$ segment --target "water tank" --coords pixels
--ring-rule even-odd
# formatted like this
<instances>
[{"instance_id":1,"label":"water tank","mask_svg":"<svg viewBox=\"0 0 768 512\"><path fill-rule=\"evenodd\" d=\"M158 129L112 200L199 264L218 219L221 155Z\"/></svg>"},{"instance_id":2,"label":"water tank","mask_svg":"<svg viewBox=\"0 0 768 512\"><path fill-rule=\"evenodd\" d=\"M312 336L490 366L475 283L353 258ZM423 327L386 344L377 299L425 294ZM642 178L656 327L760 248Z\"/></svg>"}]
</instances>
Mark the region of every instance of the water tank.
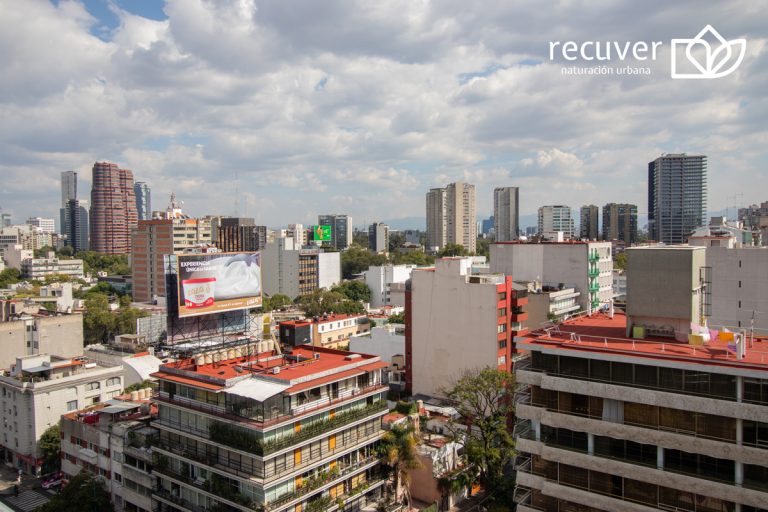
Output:
<instances>
[{"instance_id":1,"label":"water tank","mask_svg":"<svg viewBox=\"0 0 768 512\"><path fill-rule=\"evenodd\" d=\"M130 395L131 400L135 401L139 399L139 392L137 391L132 391Z\"/></svg>"}]
</instances>

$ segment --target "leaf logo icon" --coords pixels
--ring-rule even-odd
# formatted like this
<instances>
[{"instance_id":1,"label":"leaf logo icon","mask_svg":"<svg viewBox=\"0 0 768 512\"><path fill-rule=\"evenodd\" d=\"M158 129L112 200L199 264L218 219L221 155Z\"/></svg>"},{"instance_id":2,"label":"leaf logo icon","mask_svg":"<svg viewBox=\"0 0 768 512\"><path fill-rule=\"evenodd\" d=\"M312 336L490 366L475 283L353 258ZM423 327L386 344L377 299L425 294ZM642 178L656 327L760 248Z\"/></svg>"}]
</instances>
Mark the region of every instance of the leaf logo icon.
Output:
<instances>
[{"instance_id":1,"label":"leaf logo icon","mask_svg":"<svg viewBox=\"0 0 768 512\"><path fill-rule=\"evenodd\" d=\"M672 39L671 77L677 79L711 79L723 77L732 73L741 63L744 57L746 49L746 39L725 40L711 25L706 25L693 39ZM678 71L678 53L684 53L686 60L699 72L695 73L686 73ZM709 37L714 40L714 46L705 38Z\"/></svg>"}]
</instances>

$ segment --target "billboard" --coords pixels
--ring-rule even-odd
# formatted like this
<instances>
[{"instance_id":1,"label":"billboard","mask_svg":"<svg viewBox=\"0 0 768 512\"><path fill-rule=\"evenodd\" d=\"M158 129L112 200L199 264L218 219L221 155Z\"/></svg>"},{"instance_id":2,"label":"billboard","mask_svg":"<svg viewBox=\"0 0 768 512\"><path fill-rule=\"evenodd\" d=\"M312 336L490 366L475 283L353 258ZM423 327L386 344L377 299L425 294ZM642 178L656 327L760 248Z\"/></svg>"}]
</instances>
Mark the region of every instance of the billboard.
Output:
<instances>
[{"instance_id":1,"label":"billboard","mask_svg":"<svg viewBox=\"0 0 768 512\"><path fill-rule=\"evenodd\" d=\"M313 235L313 240L318 241L331 241L331 225L318 225L312 227Z\"/></svg>"},{"instance_id":2,"label":"billboard","mask_svg":"<svg viewBox=\"0 0 768 512\"><path fill-rule=\"evenodd\" d=\"M196 316L262 306L262 297L260 252L246 253L177 254L169 260L176 260L171 271L177 273L178 307L178 317Z\"/></svg>"}]
</instances>

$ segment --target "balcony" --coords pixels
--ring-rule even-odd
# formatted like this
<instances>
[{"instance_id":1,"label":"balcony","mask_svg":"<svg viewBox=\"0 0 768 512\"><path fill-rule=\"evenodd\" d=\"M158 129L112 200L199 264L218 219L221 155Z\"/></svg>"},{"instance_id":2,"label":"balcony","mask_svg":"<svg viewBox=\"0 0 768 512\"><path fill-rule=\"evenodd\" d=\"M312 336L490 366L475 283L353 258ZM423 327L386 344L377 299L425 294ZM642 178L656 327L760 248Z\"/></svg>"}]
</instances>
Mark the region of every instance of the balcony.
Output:
<instances>
[{"instance_id":1,"label":"balcony","mask_svg":"<svg viewBox=\"0 0 768 512\"><path fill-rule=\"evenodd\" d=\"M600 270L596 268L590 268L588 272L588 276L591 278L595 278L599 277L600 273Z\"/></svg>"},{"instance_id":2,"label":"balcony","mask_svg":"<svg viewBox=\"0 0 768 512\"><path fill-rule=\"evenodd\" d=\"M588 257L588 261L591 263L597 263L600 259L600 257L598 253L596 252L591 252Z\"/></svg>"}]
</instances>

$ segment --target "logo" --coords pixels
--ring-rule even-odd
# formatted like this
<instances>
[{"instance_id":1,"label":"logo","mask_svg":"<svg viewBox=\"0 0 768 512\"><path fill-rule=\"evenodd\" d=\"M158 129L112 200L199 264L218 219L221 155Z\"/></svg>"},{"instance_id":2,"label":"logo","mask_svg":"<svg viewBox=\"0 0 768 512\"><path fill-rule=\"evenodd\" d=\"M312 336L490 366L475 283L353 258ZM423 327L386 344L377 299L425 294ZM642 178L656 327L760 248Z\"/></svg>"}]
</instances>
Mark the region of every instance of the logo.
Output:
<instances>
[{"instance_id":1,"label":"logo","mask_svg":"<svg viewBox=\"0 0 768 512\"><path fill-rule=\"evenodd\" d=\"M711 25L707 25L692 39L671 39L671 78L676 79L709 79L725 77L733 72L741 63L745 55L746 39L725 40ZM711 43L705 39L708 35L714 39Z\"/></svg>"}]
</instances>

